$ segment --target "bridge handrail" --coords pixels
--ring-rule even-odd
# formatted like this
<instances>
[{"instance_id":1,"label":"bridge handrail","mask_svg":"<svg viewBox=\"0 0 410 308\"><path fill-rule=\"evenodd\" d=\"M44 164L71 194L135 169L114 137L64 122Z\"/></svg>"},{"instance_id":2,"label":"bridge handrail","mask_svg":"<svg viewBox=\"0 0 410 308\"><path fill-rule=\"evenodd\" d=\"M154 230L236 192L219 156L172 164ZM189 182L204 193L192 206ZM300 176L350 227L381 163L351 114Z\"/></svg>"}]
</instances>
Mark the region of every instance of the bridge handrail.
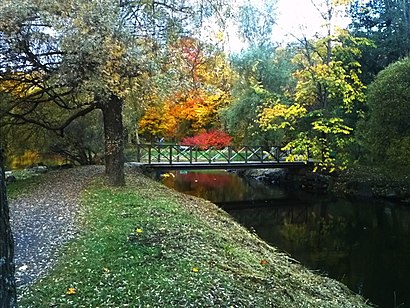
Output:
<instances>
[{"instance_id":1,"label":"bridge handrail","mask_svg":"<svg viewBox=\"0 0 410 308\"><path fill-rule=\"evenodd\" d=\"M262 163L267 162L285 162L292 152L288 150L282 150L282 146L246 146L242 145L238 146L229 146L221 148L212 146L206 149L202 149L198 146L194 146L174 144L160 144L137 144L137 162L150 164L157 163L163 163L172 164L176 162L195 163L206 163L210 164L218 162L229 163L236 162L251 163L258 162ZM300 161L309 161L309 153L307 148L306 155Z\"/></svg>"}]
</instances>

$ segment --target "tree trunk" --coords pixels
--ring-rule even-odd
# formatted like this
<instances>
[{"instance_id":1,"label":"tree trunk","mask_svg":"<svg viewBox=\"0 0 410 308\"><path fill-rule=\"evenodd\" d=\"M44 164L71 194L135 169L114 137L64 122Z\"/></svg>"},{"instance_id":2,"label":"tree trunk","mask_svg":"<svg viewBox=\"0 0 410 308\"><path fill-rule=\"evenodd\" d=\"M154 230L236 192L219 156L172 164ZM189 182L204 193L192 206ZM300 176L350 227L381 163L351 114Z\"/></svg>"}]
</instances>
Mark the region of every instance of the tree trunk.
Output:
<instances>
[{"instance_id":1,"label":"tree trunk","mask_svg":"<svg viewBox=\"0 0 410 308\"><path fill-rule=\"evenodd\" d=\"M9 212L6 191L2 149L0 149L0 307L16 307L16 290L14 276L14 264L13 260L14 254L14 244L9 219Z\"/></svg>"},{"instance_id":2,"label":"tree trunk","mask_svg":"<svg viewBox=\"0 0 410 308\"><path fill-rule=\"evenodd\" d=\"M122 111L123 103L121 99L114 95L111 95L109 101L104 103L101 108L102 109L104 126L105 142L105 162L106 174L108 178L108 183L113 186L121 186L125 184L124 173L124 160L123 151L124 143L123 132Z\"/></svg>"}]
</instances>

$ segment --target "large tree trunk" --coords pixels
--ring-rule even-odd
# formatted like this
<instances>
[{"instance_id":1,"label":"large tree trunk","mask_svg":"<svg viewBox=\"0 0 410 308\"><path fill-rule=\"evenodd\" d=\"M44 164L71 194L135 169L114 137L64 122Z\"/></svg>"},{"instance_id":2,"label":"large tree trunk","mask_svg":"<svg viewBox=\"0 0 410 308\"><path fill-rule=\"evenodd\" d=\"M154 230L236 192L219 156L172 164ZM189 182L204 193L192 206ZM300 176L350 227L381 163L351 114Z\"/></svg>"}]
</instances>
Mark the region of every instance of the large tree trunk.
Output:
<instances>
[{"instance_id":1,"label":"large tree trunk","mask_svg":"<svg viewBox=\"0 0 410 308\"><path fill-rule=\"evenodd\" d=\"M2 149L0 149L0 307L16 307L16 292L14 276L14 264L13 260L14 254L14 244L9 219L9 211L6 192L5 178Z\"/></svg>"},{"instance_id":2,"label":"large tree trunk","mask_svg":"<svg viewBox=\"0 0 410 308\"><path fill-rule=\"evenodd\" d=\"M105 159L106 175L107 175L109 184L113 186L121 186L125 184L124 173L124 158L123 151L124 143L123 132L122 111L123 103L121 99L114 95L111 95L110 99L102 105L103 120L104 124L105 144Z\"/></svg>"}]
</instances>

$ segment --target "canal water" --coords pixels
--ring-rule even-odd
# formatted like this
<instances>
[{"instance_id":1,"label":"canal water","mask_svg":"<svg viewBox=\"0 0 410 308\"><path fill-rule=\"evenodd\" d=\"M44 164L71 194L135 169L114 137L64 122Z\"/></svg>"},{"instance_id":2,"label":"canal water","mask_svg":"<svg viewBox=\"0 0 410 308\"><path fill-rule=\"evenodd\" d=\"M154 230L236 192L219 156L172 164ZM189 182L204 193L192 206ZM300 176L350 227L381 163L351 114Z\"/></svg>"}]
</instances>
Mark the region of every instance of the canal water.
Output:
<instances>
[{"instance_id":1,"label":"canal water","mask_svg":"<svg viewBox=\"0 0 410 308\"><path fill-rule=\"evenodd\" d=\"M210 200L223 208L245 227L257 233L261 238L281 250L287 253L310 269L341 281L355 292L360 294L379 307L410 307L410 208L402 205L372 201L353 201L321 195L316 195L293 191L287 191L278 187L266 185L258 181L242 179L235 174L221 171L215 172L185 172L177 171L162 179L164 184L181 192Z\"/></svg>"}]
</instances>

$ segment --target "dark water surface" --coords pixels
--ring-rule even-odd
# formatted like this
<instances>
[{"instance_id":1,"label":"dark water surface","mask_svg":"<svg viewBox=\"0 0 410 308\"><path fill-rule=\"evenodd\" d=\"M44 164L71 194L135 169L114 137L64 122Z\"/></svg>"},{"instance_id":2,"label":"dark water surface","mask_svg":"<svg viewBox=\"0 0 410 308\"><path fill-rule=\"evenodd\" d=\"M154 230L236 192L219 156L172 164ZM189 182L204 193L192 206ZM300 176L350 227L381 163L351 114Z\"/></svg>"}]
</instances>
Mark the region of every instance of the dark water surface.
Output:
<instances>
[{"instance_id":1,"label":"dark water surface","mask_svg":"<svg viewBox=\"0 0 410 308\"><path fill-rule=\"evenodd\" d=\"M261 238L289 254L307 267L343 282L353 291L362 295L380 307L410 307L410 207L397 204L368 201L352 201L326 196L286 191L277 187L271 187L256 181L246 181L232 173L220 172L172 172L173 175L163 179L164 184L179 191L204 198L220 205L244 226L255 231Z\"/></svg>"}]
</instances>

